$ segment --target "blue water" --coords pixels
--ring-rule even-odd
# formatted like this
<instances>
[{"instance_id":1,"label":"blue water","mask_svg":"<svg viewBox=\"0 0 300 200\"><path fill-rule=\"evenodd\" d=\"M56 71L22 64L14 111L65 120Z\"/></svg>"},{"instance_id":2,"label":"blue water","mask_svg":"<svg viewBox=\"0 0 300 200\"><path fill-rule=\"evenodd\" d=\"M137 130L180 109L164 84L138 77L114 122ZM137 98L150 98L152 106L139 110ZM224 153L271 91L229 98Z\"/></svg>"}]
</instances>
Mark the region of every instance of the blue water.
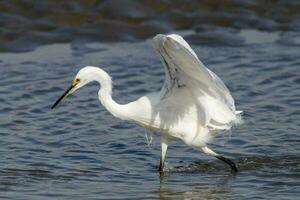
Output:
<instances>
[{"instance_id":1,"label":"blue water","mask_svg":"<svg viewBox=\"0 0 300 200\"><path fill-rule=\"evenodd\" d=\"M281 33L267 35L268 40L257 40L260 36L251 37L251 31L248 35L243 33L240 37L246 37L245 44L236 46L200 46L191 44L202 61L226 83L235 99L237 108L244 111L244 123L217 137L210 145L214 150L236 161L240 171L235 175L230 173L228 167L221 162L192 149L179 142L169 147L167 158L169 172L161 177L157 171L160 152L159 137L155 136L150 146L145 139L145 131L141 127L116 119L101 106L97 98L98 84L91 84L81 89L63 102L53 111L49 108L70 84L78 70L87 65L100 66L112 76L114 81L113 97L120 103L129 102L149 92L159 90L162 85L164 76L163 68L149 41L128 43L75 43L57 44L39 47L34 51L23 53L0 53L0 198L9 199L170 199L299 199L300 183L300 142L299 138L300 116L300 64L299 33L294 33L293 39Z\"/></svg>"}]
</instances>

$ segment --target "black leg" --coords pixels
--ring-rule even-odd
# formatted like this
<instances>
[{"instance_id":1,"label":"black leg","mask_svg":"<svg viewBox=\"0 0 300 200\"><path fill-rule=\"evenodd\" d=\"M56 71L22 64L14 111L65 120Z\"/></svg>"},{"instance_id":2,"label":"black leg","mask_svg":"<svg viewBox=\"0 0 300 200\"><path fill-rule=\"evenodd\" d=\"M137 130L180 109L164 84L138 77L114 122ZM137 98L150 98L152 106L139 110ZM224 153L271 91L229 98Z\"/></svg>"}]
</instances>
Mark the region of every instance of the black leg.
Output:
<instances>
[{"instance_id":1,"label":"black leg","mask_svg":"<svg viewBox=\"0 0 300 200\"><path fill-rule=\"evenodd\" d=\"M216 155L215 157L219 159L220 160L221 160L226 163L231 167L232 172L235 172L235 174L238 170L235 163L231 160L220 155Z\"/></svg>"},{"instance_id":2,"label":"black leg","mask_svg":"<svg viewBox=\"0 0 300 200\"><path fill-rule=\"evenodd\" d=\"M158 171L161 173L162 173L164 168L164 164L162 158L160 158L160 163Z\"/></svg>"}]
</instances>

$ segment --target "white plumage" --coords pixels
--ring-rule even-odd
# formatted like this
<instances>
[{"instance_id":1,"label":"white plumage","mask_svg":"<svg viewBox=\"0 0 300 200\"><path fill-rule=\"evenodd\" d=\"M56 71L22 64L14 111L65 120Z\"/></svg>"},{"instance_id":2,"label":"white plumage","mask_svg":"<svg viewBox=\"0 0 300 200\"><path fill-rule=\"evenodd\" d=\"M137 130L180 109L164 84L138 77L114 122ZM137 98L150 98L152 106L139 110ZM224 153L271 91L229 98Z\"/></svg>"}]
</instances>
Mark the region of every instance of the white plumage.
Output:
<instances>
[{"instance_id":1,"label":"white plumage","mask_svg":"<svg viewBox=\"0 0 300 200\"><path fill-rule=\"evenodd\" d=\"M99 93L99 98L104 107L116 117L139 124L146 128L160 133L162 149L160 167L160 171L163 171L165 157L168 145L172 142L178 140L182 140L188 145L196 149L201 149L205 153L214 156L230 165L233 171L237 171L235 164L230 160L219 155L208 148L207 144L213 137L218 130L225 130L230 129L232 125L240 122L240 115L241 111L236 111L234 101L228 89L219 77L203 65L195 53L184 39L180 36L175 34L169 35L164 35L160 34L153 38L155 48L160 55L165 69L165 81L161 91L148 94L133 102L123 105L117 103L111 98L112 86L112 82L110 76L100 68L88 66L80 70L76 76L72 85L69 89L53 106L54 107L66 96L91 81L98 81L101 86Z\"/></svg>"}]
</instances>

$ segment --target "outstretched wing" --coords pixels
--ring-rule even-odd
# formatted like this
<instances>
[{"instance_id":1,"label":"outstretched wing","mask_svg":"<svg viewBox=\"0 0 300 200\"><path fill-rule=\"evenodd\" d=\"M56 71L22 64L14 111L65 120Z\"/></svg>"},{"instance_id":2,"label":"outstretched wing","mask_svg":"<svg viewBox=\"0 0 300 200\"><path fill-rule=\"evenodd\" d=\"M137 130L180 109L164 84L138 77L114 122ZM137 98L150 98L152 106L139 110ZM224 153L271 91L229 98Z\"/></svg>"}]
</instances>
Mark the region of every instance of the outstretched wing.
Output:
<instances>
[{"instance_id":1,"label":"outstretched wing","mask_svg":"<svg viewBox=\"0 0 300 200\"><path fill-rule=\"evenodd\" d=\"M204 117L202 120L202 125L217 129L229 129L233 123L238 121L238 113L235 109L234 101L228 89L219 77L214 73L204 66L195 53L184 39L180 36L175 34L167 35L160 34L153 38L155 47L161 56L166 72L164 85L161 91L161 98L163 99L173 95L177 92L179 88L184 89L188 89L191 93L195 103Z\"/></svg>"}]
</instances>

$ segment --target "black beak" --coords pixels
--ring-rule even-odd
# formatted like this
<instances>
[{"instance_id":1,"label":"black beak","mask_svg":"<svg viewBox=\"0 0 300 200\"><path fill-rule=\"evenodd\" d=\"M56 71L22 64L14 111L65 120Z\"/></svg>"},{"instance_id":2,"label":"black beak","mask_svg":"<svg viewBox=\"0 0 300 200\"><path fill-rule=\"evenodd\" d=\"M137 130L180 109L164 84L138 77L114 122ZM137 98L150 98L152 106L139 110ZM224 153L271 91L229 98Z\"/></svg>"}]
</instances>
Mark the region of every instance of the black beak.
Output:
<instances>
[{"instance_id":1,"label":"black beak","mask_svg":"<svg viewBox=\"0 0 300 200\"><path fill-rule=\"evenodd\" d=\"M64 93L53 105L51 108L52 109L56 107L60 101L64 99L69 93L76 85L74 84L72 84Z\"/></svg>"}]
</instances>

